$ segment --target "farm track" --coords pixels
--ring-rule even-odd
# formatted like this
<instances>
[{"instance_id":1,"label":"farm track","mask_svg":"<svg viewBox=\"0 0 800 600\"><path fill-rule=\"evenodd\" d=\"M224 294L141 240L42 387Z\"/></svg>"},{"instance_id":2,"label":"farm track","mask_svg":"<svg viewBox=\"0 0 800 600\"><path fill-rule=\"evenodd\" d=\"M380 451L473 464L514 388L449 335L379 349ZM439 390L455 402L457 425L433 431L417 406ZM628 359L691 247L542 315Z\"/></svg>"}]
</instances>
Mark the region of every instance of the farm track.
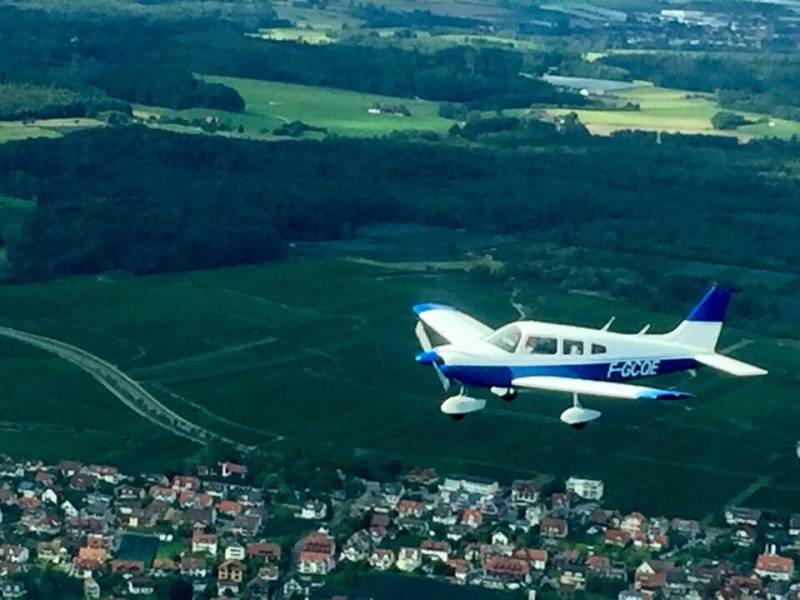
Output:
<instances>
[{"instance_id":1,"label":"farm track","mask_svg":"<svg viewBox=\"0 0 800 600\"><path fill-rule=\"evenodd\" d=\"M174 434L202 445L217 441L232 445L240 452L250 452L253 448L204 428L187 420L168 408L136 382L115 366L80 348L54 339L6 327L0 327L0 336L7 337L38 348L55 355L73 364L90 375L126 406L139 415L154 424Z\"/></svg>"}]
</instances>

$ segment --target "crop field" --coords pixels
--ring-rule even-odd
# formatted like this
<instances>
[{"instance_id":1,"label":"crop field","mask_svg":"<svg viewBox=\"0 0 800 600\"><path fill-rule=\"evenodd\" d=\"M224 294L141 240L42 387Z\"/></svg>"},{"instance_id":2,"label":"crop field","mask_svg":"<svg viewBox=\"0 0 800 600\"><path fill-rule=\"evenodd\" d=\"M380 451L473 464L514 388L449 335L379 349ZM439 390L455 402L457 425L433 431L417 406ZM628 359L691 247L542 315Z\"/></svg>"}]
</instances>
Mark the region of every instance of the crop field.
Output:
<instances>
[{"instance_id":1,"label":"crop field","mask_svg":"<svg viewBox=\"0 0 800 600\"><path fill-rule=\"evenodd\" d=\"M597 110L588 109L575 111L592 133L606 135L616 131L629 129L655 131L677 132L695 134L734 135L742 139L764 136L786 138L800 134L800 122L770 117L766 122L744 126L734 131L716 131L710 123L713 116L722 109L713 98L680 90L655 87L648 84L640 87L615 92L614 97L623 102L639 103L639 111L601 109ZM765 115L736 111L754 122ZM571 111L563 109L549 111L553 114L563 114Z\"/></svg>"},{"instance_id":2,"label":"crop field","mask_svg":"<svg viewBox=\"0 0 800 600\"><path fill-rule=\"evenodd\" d=\"M261 137L283 123L299 120L309 125L326 128L329 133L350 136L378 136L405 130L421 130L445 132L453 123L438 116L438 104L433 102L366 94L330 88L226 77L204 76L204 80L214 83L222 83L236 89L246 101L246 113L240 114L204 109L193 109L178 111L154 107L138 107L136 115L146 119L150 114L176 116L192 119L214 116L236 128L243 125L245 137ZM368 109L377 103L387 106L405 105L410 111L412 116L407 117L384 114L369 114Z\"/></svg>"},{"instance_id":3,"label":"crop field","mask_svg":"<svg viewBox=\"0 0 800 600\"><path fill-rule=\"evenodd\" d=\"M344 248L260 266L137 278L122 275L81 278L0 288L0 323L72 342L118 365L173 409L204 427L271 450L302 448L308 452L351 452L401 457L404 462L508 479L542 472L565 476L577 473L604 478L609 502L623 508L703 517L730 501L786 508L800 498L800 478L795 451L800 409L796 402L796 366L800 360L800 344L791 340L767 340L752 331L727 329L721 344L734 356L766 366L771 376L741 381L707 371L661 381L697 393L697 399L681 404L639 404L587 399L585 403L604 412L603 420L579 433L557 421L570 399L560 394L525 394L511 405L492 399L487 410L455 424L437 411L443 395L434 375L413 361L417 348L410 305L424 300L455 304L495 326L517 318L508 287L467 271L462 263L422 263L446 257L447 237L424 236L402 252L403 267L350 261ZM86 375L62 361L9 340L0 340L0 445L17 453L55 459L67 456L112 461L128 468L175 464L197 452L198 448L136 417ZM673 314L656 314L601 297L547 290L531 280L519 288L517 298L534 317L599 327L611 314L618 315L614 330L635 331L649 321L656 332L673 326L689 307L676 306Z\"/></svg>"}]
</instances>

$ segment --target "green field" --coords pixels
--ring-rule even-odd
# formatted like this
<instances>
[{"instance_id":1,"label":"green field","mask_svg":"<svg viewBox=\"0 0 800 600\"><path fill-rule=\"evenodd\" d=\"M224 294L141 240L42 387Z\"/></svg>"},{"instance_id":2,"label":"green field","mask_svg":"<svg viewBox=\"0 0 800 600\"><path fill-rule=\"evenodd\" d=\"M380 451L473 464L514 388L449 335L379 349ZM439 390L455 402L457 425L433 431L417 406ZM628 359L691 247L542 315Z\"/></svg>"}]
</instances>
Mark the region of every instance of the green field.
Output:
<instances>
[{"instance_id":1,"label":"green field","mask_svg":"<svg viewBox=\"0 0 800 600\"><path fill-rule=\"evenodd\" d=\"M580 110L576 111L582 121L593 134L607 135L613 132L628 129L718 135L735 135L743 139L765 136L785 138L800 134L800 122L770 117L769 122L744 126L734 131L715 131L711 124L711 118L722 109L717 102L707 95L692 94L686 91L644 85L639 87L614 93L614 97L620 101L640 104L640 111L612 110ZM753 113L735 111L754 121L764 116ZM563 109L549 111L553 114L563 114L571 111Z\"/></svg>"},{"instance_id":2,"label":"green field","mask_svg":"<svg viewBox=\"0 0 800 600\"><path fill-rule=\"evenodd\" d=\"M60 137L64 133L71 131L92 127L103 126L101 122L94 119L85 119L42 119L30 122L12 121L4 122L0 121L0 143L41 137L50 138Z\"/></svg>"},{"instance_id":3,"label":"green field","mask_svg":"<svg viewBox=\"0 0 800 600\"><path fill-rule=\"evenodd\" d=\"M234 88L241 94L246 103L246 112L242 114L228 113L206 109L193 109L178 111L154 107L138 107L135 114L143 119L150 115L168 115L194 119L215 116L237 128L242 124L245 136L264 137L262 131L270 132L283 123L298 120L310 125L326 128L329 133L346 136L380 136L396 131L421 130L445 132L453 123L438 116L438 104L433 102L365 94L337 89L236 78L209 76L203 76L204 80L214 83L221 83ZM412 114L409 118L382 114L369 114L368 109L377 103L384 105L406 105Z\"/></svg>"},{"instance_id":4,"label":"green field","mask_svg":"<svg viewBox=\"0 0 800 600\"><path fill-rule=\"evenodd\" d=\"M766 366L771 376L742 381L703 370L697 378L671 377L661 382L697 392L698 398L686 404L633 404L591 399L585 403L604 412L604 419L581 433L565 427L557 419L570 400L559 394L525 394L512 404L491 401L486 411L457 424L439 414L438 403L444 396L432 374L415 364L412 303L429 300L456 304L494 325L516 318L507 287L466 272L462 263L427 263L431 257L446 258L447 237L421 236L395 256L406 263L396 268L335 258L329 245L313 255L261 266L148 277L102 276L0 288L0 322L77 344L120 366L173 408L204 426L271 450L302 448L308 452L378 453L411 463L508 478L545 472L565 476L580 473L604 478L610 504L670 515L704 516L738 496L757 481L753 497L761 506L771 503L770 485L780 490L773 503L783 505L800 494L795 443L800 410L795 401L800 343L768 340L751 331L726 329L721 346L736 345L732 355ZM1 447L51 460L67 456L116 462L127 468L162 468L196 452L197 448L135 417L87 376L59 360L5 339L0 341L0 407L4 420L17 427L0 431ZM586 294L547 291L535 281L522 283L517 297L535 317L598 326L614 313L617 331L635 331L649 321L657 331L672 326L688 307L676 306L673 315L658 314ZM348 255L346 246L337 248L337 255Z\"/></svg>"}]
</instances>

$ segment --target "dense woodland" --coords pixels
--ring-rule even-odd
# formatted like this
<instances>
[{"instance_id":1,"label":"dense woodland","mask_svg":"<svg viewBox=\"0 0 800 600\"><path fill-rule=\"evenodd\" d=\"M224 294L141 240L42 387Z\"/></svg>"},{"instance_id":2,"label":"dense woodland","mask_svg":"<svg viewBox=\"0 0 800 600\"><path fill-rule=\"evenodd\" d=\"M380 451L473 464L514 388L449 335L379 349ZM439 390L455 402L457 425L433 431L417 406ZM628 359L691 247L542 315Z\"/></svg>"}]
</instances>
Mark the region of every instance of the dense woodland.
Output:
<instances>
[{"instance_id":1,"label":"dense woodland","mask_svg":"<svg viewBox=\"0 0 800 600\"><path fill-rule=\"evenodd\" d=\"M201 136L184 136L137 127L81 132L56 140L36 140L0 146L0 193L39 200L39 208L21 237L10 244L9 252L17 279L34 279L119 268L141 273L248 263L280 256L283 240L345 238L361 223L390 220L523 232L539 240L694 259L699 253L717 261L794 271L800 270L793 224L800 216L800 186L792 180L765 177L746 165L798 151L796 145L763 142L741 147L727 140L665 136L659 145L648 135L622 135L608 140L582 136L580 127L559 141L536 127L526 145L517 142L527 129L506 122L482 132L474 127L468 136L494 135L492 147L463 147L457 143L413 143L403 139L337 140L267 144Z\"/></svg>"},{"instance_id":2,"label":"dense woodland","mask_svg":"<svg viewBox=\"0 0 800 600\"><path fill-rule=\"evenodd\" d=\"M245 104L237 92L228 87L195 80L191 73L208 73L341 88L380 94L462 102L476 108L524 107L537 103L581 106L586 101L580 96L559 91L543 81L521 76L520 71L538 73L549 65L539 60L525 62L522 54L501 49L449 48L433 54L390 48L341 44L319 45L258 40L246 37L240 26L229 22L207 20L179 23L128 17L106 20L0 7L0 81L44 83L70 89L88 86L125 101L176 108L202 106L240 112Z\"/></svg>"}]
</instances>

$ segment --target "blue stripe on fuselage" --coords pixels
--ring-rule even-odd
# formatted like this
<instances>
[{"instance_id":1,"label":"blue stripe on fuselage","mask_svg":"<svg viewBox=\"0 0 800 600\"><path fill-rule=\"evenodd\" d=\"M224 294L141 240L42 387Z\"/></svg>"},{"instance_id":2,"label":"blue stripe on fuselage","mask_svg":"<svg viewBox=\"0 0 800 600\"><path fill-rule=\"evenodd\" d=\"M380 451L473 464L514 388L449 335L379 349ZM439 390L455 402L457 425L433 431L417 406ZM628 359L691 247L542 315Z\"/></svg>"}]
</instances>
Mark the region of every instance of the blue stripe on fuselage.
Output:
<instances>
[{"instance_id":1,"label":"blue stripe on fuselage","mask_svg":"<svg viewBox=\"0 0 800 600\"><path fill-rule=\"evenodd\" d=\"M629 362L635 362L641 359L620 360L616 361L586 364L534 366L504 366L498 365L484 366L445 365L440 368L446 376L468 386L483 387L510 387L513 379L528 376L553 376L601 381L625 381L639 378L643 375L626 375L623 368L608 369L612 365L619 366ZM662 375L696 368L701 365L696 360L688 358L666 359L659 359L657 371L646 375Z\"/></svg>"}]
</instances>

